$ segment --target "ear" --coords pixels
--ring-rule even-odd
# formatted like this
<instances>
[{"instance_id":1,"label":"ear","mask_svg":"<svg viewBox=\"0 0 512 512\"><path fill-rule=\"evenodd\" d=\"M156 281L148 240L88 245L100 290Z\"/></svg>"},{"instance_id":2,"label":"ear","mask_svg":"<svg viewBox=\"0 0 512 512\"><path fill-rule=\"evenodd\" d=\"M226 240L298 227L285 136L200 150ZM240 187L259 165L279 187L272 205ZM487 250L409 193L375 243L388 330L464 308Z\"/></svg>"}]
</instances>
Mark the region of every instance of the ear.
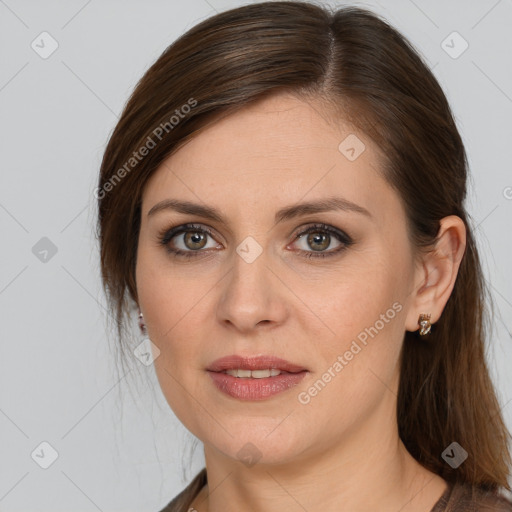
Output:
<instances>
[{"instance_id":1,"label":"ear","mask_svg":"<svg viewBox=\"0 0 512 512\"><path fill-rule=\"evenodd\" d=\"M418 320L420 313L431 314L430 322L433 324L438 321L451 294L456 280L460 264L465 251L466 243L466 229L463 221L459 216L452 215L446 217L441 220L433 251L425 255L419 263L415 272L414 286L412 294L411 302L406 321L406 329L411 332L419 329Z\"/></svg>"}]
</instances>

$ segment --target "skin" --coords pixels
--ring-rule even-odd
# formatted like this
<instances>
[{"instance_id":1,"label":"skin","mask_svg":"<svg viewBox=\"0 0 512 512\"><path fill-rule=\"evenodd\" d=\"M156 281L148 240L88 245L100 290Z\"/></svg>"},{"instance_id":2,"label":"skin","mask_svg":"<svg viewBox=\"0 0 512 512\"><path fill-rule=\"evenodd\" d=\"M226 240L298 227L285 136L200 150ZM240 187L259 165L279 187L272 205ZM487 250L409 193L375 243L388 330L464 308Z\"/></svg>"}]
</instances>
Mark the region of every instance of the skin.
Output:
<instances>
[{"instance_id":1,"label":"skin","mask_svg":"<svg viewBox=\"0 0 512 512\"><path fill-rule=\"evenodd\" d=\"M136 272L137 293L150 338L160 351L154 365L165 398L185 427L203 442L209 483L191 505L198 511L341 511L428 512L446 489L446 482L417 463L399 439L395 414L399 376L399 356L405 331L417 331L419 313L430 313L434 324L440 317L453 288L465 246L465 228L461 219L453 215L441 221L436 251L416 260L406 232L406 216L397 193L379 176L382 154L370 139L347 124L327 122L319 103L281 93L254 103L210 126L171 156L152 176L144 190ZM305 367L309 372L298 386L260 402L236 400L218 391L205 370L215 359L231 354L250 355L272 354ZM298 393L308 390L349 347L365 327L371 326L397 302L403 307L307 405L298 402ZM196 259L173 258L159 242L159 232L188 222L212 228ZM312 252L319 246L295 235L317 221L347 232L355 243L333 257L307 259L299 251ZM317 213L275 224L273 215L279 208L304 201L318 200L333 195L342 196L369 210L371 218L349 210ZM227 224L169 210L147 215L152 206L171 197L217 207L226 218ZM348 134L356 134L367 148L351 162L337 148ZM262 247L262 254L249 264L235 250L248 235ZM249 442L256 447L259 458L255 464L243 464L237 452ZM193 252L196 246L181 233L169 245ZM332 235L322 250L330 253L344 243Z\"/></svg>"}]
</instances>

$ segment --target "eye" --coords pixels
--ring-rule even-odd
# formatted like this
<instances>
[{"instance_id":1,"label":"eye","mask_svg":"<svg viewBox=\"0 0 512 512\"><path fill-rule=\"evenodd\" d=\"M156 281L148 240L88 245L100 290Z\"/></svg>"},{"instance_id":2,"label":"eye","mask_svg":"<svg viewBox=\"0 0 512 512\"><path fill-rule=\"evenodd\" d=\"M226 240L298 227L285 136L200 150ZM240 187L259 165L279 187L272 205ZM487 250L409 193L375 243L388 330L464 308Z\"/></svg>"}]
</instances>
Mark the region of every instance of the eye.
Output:
<instances>
[{"instance_id":1,"label":"eye","mask_svg":"<svg viewBox=\"0 0 512 512\"><path fill-rule=\"evenodd\" d=\"M303 243L303 248L298 250L305 258L317 257L326 257L333 256L341 252L354 243L352 239L344 232L328 225L324 224L315 224L295 234L295 239ZM185 224L163 231L159 236L160 243L164 246L168 253L176 257L183 258L189 258L198 256L205 249L212 249L216 245L207 247L207 237L213 237L213 232L209 229L200 225L192 224ZM327 251L326 249L330 247L333 241L333 238L339 242L335 249ZM308 245L312 250L308 250Z\"/></svg>"},{"instance_id":2,"label":"eye","mask_svg":"<svg viewBox=\"0 0 512 512\"><path fill-rule=\"evenodd\" d=\"M165 246L166 250L173 255L181 257L193 257L204 248L211 248L206 246L207 237L213 237L211 230L208 229L199 225L191 224L185 224L166 231L160 236L160 243ZM178 248L171 247L170 244L173 239L177 239L177 243L172 244L178 246Z\"/></svg>"},{"instance_id":3,"label":"eye","mask_svg":"<svg viewBox=\"0 0 512 512\"><path fill-rule=\"evenodd\" d=\"M333 227L323 224L315 224L302 231L296 235L300 242L302 242L303 248L299 250L308 258L315 257L327 257L334 256L343 251L353 243L352 239L344 232ZM333 237L339 242L334 250L327 251L326 249L330 247L333 241ZM310 252L308 248L314 249Z\"/></svg>"}]
</instances>

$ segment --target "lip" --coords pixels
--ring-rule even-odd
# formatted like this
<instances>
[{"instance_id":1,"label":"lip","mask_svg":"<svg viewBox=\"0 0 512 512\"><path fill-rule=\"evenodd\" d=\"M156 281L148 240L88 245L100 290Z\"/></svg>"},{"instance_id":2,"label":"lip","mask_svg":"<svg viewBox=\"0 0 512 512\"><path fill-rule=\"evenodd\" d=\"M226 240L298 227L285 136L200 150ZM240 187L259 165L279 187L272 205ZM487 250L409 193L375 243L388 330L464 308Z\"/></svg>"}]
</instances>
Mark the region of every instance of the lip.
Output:
<instances>
[{"instance_id":1,"label":"lip","mask_svg":"<svg viewBox=\"0 0 512 512\"><path fill-rule=\"evenodd\" d=\"M208 373L218 390L233 398L246 401L257 401L264 400L298 385L308 372L306 368L277 357L269 356L246 357L235 355L231 355L215 360L207 369ZM244 377L235 377L223 372L234 369L257 370L277 369L284 373L277 376L260 378Z\"/></svg>"},{"instance_id":2,"label":"lip","mask_svg":"<svg viewBox=\"0 0 512 512\"><path fill-rule=\"evenodd\" d=\"M222 372L213 372L209 371L208 373L217 389L229 396L240 400L249 401L257 401L264 400L298 385L308 372L304 371L295 373L284 373L274 377L262 378L238 378Z\"/></svg>"},{"instance_id":3,"label":"lip","mask_svg":"<svg viewBox=\"0 0 512 512\"><path fill-rule=\"evenodd\" d=\"M229 355L216 360L206 369L211 372L222 372L226 370L238 369L253 370L277 369L289 373L298 373L308 370L304 367L274 356L266 355L252 357L235 355Z\"/></svg>"}]
</instances>

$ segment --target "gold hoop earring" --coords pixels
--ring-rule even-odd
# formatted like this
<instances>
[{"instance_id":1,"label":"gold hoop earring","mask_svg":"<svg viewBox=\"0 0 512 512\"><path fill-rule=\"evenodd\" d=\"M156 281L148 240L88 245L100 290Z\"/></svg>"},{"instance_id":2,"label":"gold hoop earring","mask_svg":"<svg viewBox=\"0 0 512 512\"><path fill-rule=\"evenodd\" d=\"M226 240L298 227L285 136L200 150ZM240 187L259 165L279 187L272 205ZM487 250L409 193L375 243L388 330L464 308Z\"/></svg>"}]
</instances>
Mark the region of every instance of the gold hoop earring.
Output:
<instances>
[{"instance_id":1,"label":"gold hoop earring","mask_svg":"<svg viewBox=\"0 0 512 512\"><path fill-rule=\"evenodd\" d=\"M419 316L418 323L420 327L419 335L425 335L431 332L431 321L430 323L431 314L420 314Z\"/></svg>"}]
</instances>

